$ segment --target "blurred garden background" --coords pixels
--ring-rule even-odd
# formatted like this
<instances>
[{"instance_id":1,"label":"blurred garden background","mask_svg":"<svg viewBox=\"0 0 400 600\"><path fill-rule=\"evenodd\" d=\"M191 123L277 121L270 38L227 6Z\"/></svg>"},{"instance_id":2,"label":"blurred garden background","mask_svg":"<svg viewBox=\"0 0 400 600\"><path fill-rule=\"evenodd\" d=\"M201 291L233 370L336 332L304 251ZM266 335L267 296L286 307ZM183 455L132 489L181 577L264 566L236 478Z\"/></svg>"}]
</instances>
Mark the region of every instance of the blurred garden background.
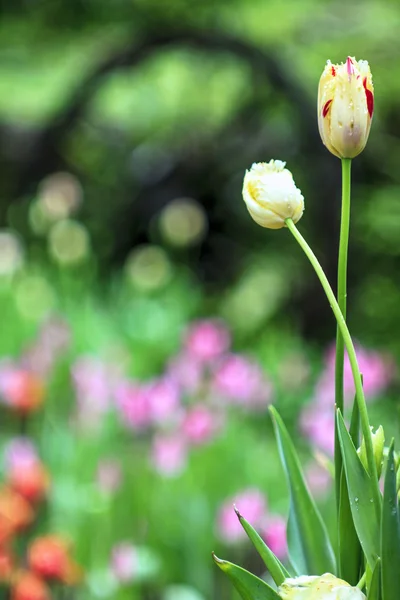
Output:
<instances>
[{"instance_id":1,"label":"blurred garden background","mask_svg":"<svg viewBox=\"0 0 400 600\"><path fill-rule=\"evenodd\" d=\"M335 284L340 202L340 161L328 153L319 139L316 114L316 88L327 58L340 63L349 55L369 60L375 87L375 115L367 148L354 162L349 279L349 326L356 340L373 422L383 421L387 439L398 434L400 338L400 112L400 9L397 0L228 0L69 0L15 0L2 3L0 26L0 393L1 397L0 576L3 598L9 598L10 577L20 585L12 600L82 599L231 600L232 588L212 563L211 550L260 574L264 570L241 530L232 508L234 502L281 559L286 560L285 520L288 508L286 487L267 410L272 402L295 433L310 485L325 514L332 510L330 479L333 438L333 316L312 270L287 231L263 231L248 215L240 194L244 172L254 161L285 160L305 198L306 210L299 226ZM353 397L351 374L347 367L346 394Z\"/></svg>"}]
</instances>

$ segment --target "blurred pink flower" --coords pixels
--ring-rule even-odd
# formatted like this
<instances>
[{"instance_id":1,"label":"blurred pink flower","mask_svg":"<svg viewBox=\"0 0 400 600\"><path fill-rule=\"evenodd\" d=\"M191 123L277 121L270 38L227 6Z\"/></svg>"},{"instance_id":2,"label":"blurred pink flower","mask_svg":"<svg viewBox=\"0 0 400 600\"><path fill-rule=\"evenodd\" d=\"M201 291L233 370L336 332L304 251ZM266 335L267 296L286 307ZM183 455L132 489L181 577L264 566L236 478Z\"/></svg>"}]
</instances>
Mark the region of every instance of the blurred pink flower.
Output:
<instances>
[{"instance_id":1,"label":"blurred pink flower","mask_svg":"<svg viewBox=\"0 0 400 600\"><path fill-rule=\"evenodd\" d=\"M152 415L149 396L145 387L127 381L118 386L115 392L115 403L121 419L123 423L135 430L142 430L148 427L151 423L151 419Z\"/></svg>"},{"instance_id":2,"label":"blurred pink flower","mask_svg":"<svg viewBox=\"0 0 400 600\"><path fill-rule=\"evenodd\" d=\"M186 465L187 451L186 445L184 439L175 435L163 435L159 434L154 437L152 451L152 463L157 472L163 476L170 477L178 476L184 469Z\"/></svg>"},{"instance_id":3,"label":"blurred pink flower","mask_svg":"<svg viewBox=\"0 0 400 600\"><path fill-rule=\"evenodd\" d=\"M193 444L204 444L211 440L216 432L221 423L221 418L217 415L213 413L210 409L203 405L198 404L190 408L184 418L183 423L183 432L188 441Z\"/></svg>"},{"instance_id":4,"label":"blurred pink flower","mask_svg":"<svg viewBox=\"0 0 400 600\"><path fill-rule=\"evenodd\" d=\"M130 542L120 542L113 547L112 551L110 564L111 570L117 580L122 584L131 583L135 578L137 570L137 551L134 545Z\"/></svg>"},{"instance_id":5,"label":"blurred pink flower","mask_svg":"<svg viewBox=\"0 0 400 600\"><path fill-rule=\"evenodd\" d=\"M265 542L278 559L283 560L287 557L287 552L286 520L282 516L276 515L270 515L266 520L266 524L261 532L261 536Z\"/></svg>"},{"instance_id":6,"label":"blurred pink flower","mask_svg":"<svg viewBox=\"0 0 400 600\"><path fill-rule=\"evenodd\" d=\"M327 407L321 406L315 403L313 403L303 408L300 418L300 428L302 432L314 446L333 457L334 449L334 411L333 407Z\"/></svg>"},{"instance_id":7,"label":"blurred pink flower","mask_svg":"<svg viewBox=\"0 0 400 600\"><path fill-rule=\"evenodd\" d=\"M4 463L6 472L28 468L38 463L39 459L36 449L33 443L29 438L23 437L15 437L6 443L4 450Z\"/></svg>"},{"instance_id":8,"label":"blurred pink flower","mask_svg":"<svg viewBox=\"0 0 400 600\"><path fill-rule=\"evenodd\" d=\"M271 401L272 391L272 386L263 373L259 365L243 356L236 354L230 354L222 360L215 370L213 386L216 393L223 396L226 400L252 408L264 408Z\"/></svg>"},{"instance_id":9,"label":"blurred pink flower","mask_svg":"<svg viewBox=\"0 0 400 600\"><path fill-rule=\"evenodd\" d=\"M149 404L150 416L151 420L156 424L161 424L170 423L178 418L180 411L180 394L177 384L171 379L165 377L154 381L147 385L146 388L147 400Z\"/></svg>"},{"instance_id":10,"label":"blurred pink flower","mask_svg":"<svg viewBox=\"0 0 400 600\"><path fill-rule=\"evenodd\" d=\"M195 393L200 387L203 375L203 364L188 353L186 352L175 357L169 364L167 370L167 377L178 385L182 392Z\"/></svg>"},{"instance_id":11,"label":"blurred pink flower","mask_svg":"<svg viewBox=\"0 0 400 600\"><path fill-rule=\"evenodd\" d=\"M21 364L30 371L34 372L44 378L49 376L57 360L66 350L70 344L71 336L71 332L67 323L62 319L55 316L50 316L43 324L36 339L24 352L21 360Z\"/></svg>"},{"instance_id":12,"label":"blurred pink flower","mask_svg":"<svg viewBox=\"0 0 400 600\"><path fill-rule=\"evenodd\" d=\"M306 466L305 471L305 478L310 490L315 497L320 497L325 495L330 490L332 482L332 478L329 472L321 465L317 462L313 461Z\"/></svg>"},{"instance_id":13,"label":"blurred pink flower","mask_svg":"<svg viewBox=\"0 0 400 600\"><path fill-rule=\"evenodd\" d=\"M220 356L228 350L230 345L230 335L228 330L223 322L216 320L201 320L192 324L187 332L184 345L187 351L195 358L200 361L211 361Z\"/></svg>"},{"instance_id":14,"label":"blurred pink flower","mask_svg":"<svg viewBox=\"0 0 400 600\"><path fill-rule=\"evenodd\" d=\"M360 370L363 375L363 386L366 399L371 399L377 396L385 390L391 382L394 374L393 360L375 351L366 349L359 345L355 347ZM316 387L315 396L316 401L327 404L334 404L335 343L328 348L325 359L325 369L321 375ZM349 359L346 352L344 367L344 388L346 398L350 400L354 397L355 392L353 378Z\"/></svg>"},{"instance_id":15,"label":"blurred pink flower","mask_svg":"<svg viewBox=\"0 0 400 600\"><path fill-rule=\"evenodd\" d=\"M116 384L116 374L114 369L100 360L96 358L88 356L83 356L76 360L71 369L71 373L77 399L80 406L84 405L87 409L91 410L95 413L104 413L110 408L113 391Z\"/></svg>"},{"instance_id":16,"label":"blurred pink flower","mask_svg":"<svg viewBox=\"0 0 400 600\"><path fill-rule=\"evenodd\" d=\"M250 522L252 526L256 528L261 525L266 516L267 509L267 505L265 497L260 490L254 488L250 488L239 493L232 498L225 501L220 508L218 513L216 527L216 533L219 538L226 543L232 543L240 541L247 537L234 511L234 505L237 508L246 520Z\"/></svg>"},{"instance_id":17,"label":"blurred pink flower","mask_svg":"<svg viewBox=\"0 0 400 600\"><path fill-rule=\"evenodd\" d=\"M114 459L103 459L98 464L96 477L98 486L103 493L111 494L117 491L121 484L122 478L122 472L120 463Z\"/></svg>"}]
</instances>

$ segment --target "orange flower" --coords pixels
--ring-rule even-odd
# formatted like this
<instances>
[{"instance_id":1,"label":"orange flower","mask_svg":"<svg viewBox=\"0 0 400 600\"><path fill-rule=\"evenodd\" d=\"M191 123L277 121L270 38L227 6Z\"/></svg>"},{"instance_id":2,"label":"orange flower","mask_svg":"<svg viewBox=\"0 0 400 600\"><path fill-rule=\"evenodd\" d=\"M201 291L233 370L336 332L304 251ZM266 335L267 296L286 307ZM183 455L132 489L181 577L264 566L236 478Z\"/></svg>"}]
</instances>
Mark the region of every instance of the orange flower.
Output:
<instances>
[{"instance_id":1,"label":"orange flower","mask_svg":"<svg viewBox=\"0 0 400 600\"><path fill-rule=\"evenodd\" d=\"M8 548L6 547L0 546L0 583L8 582L13 572L15 567L13 558Z\"/></svg>"},{"instance_id":2,"label":"orange flower","mask_svg":"<svg viewBox=\"0 0 400 600\"><path fill-rule=\"evenodd\" d=\"M34 517L34 513L32 508L26 500L21 495L6 487L2 487L0 490L0 544L2 544L9 539L17 532L27 527L32 521Z\"/></svg>"},{"instance_id":3,"label":"orange flower","mask_svg":"<svg viewBox=\"0 0 400 600\"><path fill-rule=\"evenodd\" d=\"M36 575L28 571L21 571L18 575L11 589L11 600L51 600L51 596L50 591L46 584Z\"/></svg>"},{"instance_id":4,"label":"orange flower","mask_svg":"<svg viewBox=\"0 0 400 600\"><path fill-rule=\"evenodd\" d=\"M23 415L27 415L39 408L44 399L44 386L42 381L35 375L27 371L16 369L9 373L8 377L3 385L2 393L6 404L12 409Z\"/></svg>"},{"instance_id":5,"label":"orange flower","mask_svg":"<svg viewBox=\"0 0 400 600\"><path fill-rule=\"evenodd\" d=\"M28 564L33 571L45 579L51 579L61 581L67 584L71 585L75 583L80 579L81 573L80 568L72 560L69 553L69 546L67 542L58 536L50 535L34 539L28 550Z\"/></svg>"},{"instance_id":6,"label":"orange flower","mask_svg":"<svg viewBox=\"0 0 400 600\"><path fill-rule=\"evenodd\" d=\"M47 471L43 465L39 461L31 464L18 466L18 468L14 468L9 474L8 479L8 483L12 489L13 489L27 500L34 503L43 499L49 487L50 479Z\"/></svg>"}]
</instances>

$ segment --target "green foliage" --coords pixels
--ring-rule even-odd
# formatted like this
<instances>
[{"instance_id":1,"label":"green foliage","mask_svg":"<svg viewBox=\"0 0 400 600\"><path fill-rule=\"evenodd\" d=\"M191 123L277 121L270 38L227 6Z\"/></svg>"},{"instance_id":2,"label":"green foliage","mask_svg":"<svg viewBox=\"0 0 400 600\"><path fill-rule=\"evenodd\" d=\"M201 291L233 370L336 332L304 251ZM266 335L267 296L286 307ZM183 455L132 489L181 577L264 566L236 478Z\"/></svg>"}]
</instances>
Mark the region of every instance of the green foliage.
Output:
<instances>
[{"instance_id":1,"label":"green foliage","mask_svg":"<svg viewBox=\"0 0 400 600\"><path fill-rule=\"evenodd\" d=\"M392 441L387 459L382 510L381 551L381 564L382 600L396 600L398 597L398 592L400 588L400 570L394 566L400 564L400 519L397 490L396 485L396 470L394 456L394 441Z\"/></svg>"},{"instance_id":2,"label":"green foliage","mask_svg":"<svg viewBox=\"0 0 400 600\"><path fill-rule=\"evenodd\" d=\"M271 411L280 454L285 470L290 493L290 509L288 523L288 540L290 560L298 574L306 573L321 574L328 572L335 572L335 561L334 554L325 525L305 483L298 457L293 444L280 416L272 406Z\"/></svg>"},{"instance_id":3,"label":"green foliage","mask_svg":"<svg viewBox=\"0 0 400 600\"><path fill-rule=\"evenodd\" d=\"M280 595L261 579L255 576L244 569L227 561L221 560L214 555L213 556L215 562L218 566L231 580L243 600L278 600Z\"/></svg>"}]
</instances>

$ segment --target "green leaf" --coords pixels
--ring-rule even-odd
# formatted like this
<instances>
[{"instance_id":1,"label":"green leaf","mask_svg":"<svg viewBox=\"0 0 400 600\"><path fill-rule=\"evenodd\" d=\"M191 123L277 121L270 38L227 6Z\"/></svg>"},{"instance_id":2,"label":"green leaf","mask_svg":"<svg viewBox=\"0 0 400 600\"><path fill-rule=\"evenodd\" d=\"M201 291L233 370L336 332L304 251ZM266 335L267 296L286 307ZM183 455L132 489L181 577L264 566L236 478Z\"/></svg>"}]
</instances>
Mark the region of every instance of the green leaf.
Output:
<instances>
[{"instance_id":1,"label":"green leaf","mask_svg":"<svg viewBox=\"0 0 400 600\"><path fill-rule=\"evenodd\" d=\"M281 418L275 409L271 406L270 411L272 415L281 458L286 474L291 497L288 525L288 540L289 556L292 564L298 574L312 573L314 575L321 575L327 572L335 573L336 569L334 553L323 521L306 485L297 453L285 426Z\"/></svg>"},{"instance_id":2,"label":"green leaf","mask_svg":"<svg viewBox=\"0 0 400 600\"><path fill-rule=\"evenodd\" d=\"M381 547L381 556L382 566L381 570L382 586L382 594L383 600L396 600L399 598L400 586L400 534L399 511L398 500L396 490L396 473L394 457L394 442L392 441L389 451L386 468L383 503L382 508Z\"/></svg>"},{"instance_id":3,"label":"green leaf","mask_svg":"<svg viewBox=\"0 0 400 600\"><path fill-rule=\"evenodd\" d=\"M347 483L344 468L341 469L340 486L338 524L338 548L339 576L352 585L356 585L359 579L361 568L362 551L353 520L349 499ZM353 406L349 433L355 446L359 446L359 411L357 402L354 401ZM336 433L338 427L336 422Z\"/></svg>"},{"instance_id":4,"label":"green leaf","mask_svg":"<svg viewBox=\"0 0 400 600\"><path fill-rule=\"evenodd\" d=\"M352 585L356 585L359 579L361 568L362 551L353 520L349 499L347 483L344 470L342 468L340 488L340 495L338 523L339 576Z\"/></svg>"},{"instance_id":5,"label":"green leaf","mask_svg":"<svg viewBox=\"0 0 400 600\"><path fill-rule=\"evenodd\" d=\"M351 511L355 528L366 558L371 568L373 570L380 551L379 536L380 507L376 507L373 498L373 488L371 479L360 460L355 447L347 429L340 411L337 411L337 426L346 478Z\"/></svg>"},{"instance_id":6,"label":"green leaf","mask_svg":"<svg viewBox=\"0 0 400 600\"><path fill-rule=\"evenodd\" d=\"M261 579L252 574L246 570L232 563L220 559L213 553L213 559L218 566L231 580L243 600L280 600L280 598L276 591Z\"/></svg>"},{"instance_id":7,"label":"green leaf","mask_svg":"<svg viewBox=\"0 0 400 600\"><path fill-rule=\"evenodd\" d=\"M367 596L368 600L382 600L381 589L381 560L378 558L374 569L372 574Z\"/></svg>"},{"instance_id":8,"label":"green leaf","mask_svg":"<svg viewBox=\"0 0 400 600\"><path fill-rule=\"evenodd\" d=\"M265 564L275 582L279 587L285 578L292 577L279 560L269 548L247 520L241 515L239 511L235 508L236 515L249 538Z\"/></svg>"}]
</instances>

